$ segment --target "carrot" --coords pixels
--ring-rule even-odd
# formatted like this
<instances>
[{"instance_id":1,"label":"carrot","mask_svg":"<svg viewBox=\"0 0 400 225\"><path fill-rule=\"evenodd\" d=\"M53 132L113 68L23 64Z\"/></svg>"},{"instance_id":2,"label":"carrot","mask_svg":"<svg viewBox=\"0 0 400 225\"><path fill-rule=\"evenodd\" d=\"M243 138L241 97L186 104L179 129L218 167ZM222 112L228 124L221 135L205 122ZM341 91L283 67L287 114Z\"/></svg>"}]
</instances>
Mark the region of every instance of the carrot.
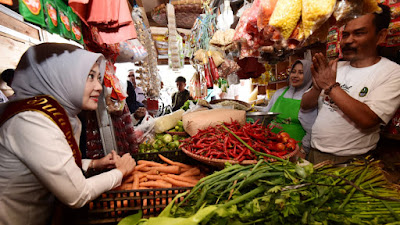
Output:
<instances>
[{"instance_id":1,"label":"carrot","mask_svg":"<svg viewBox=\"0 0 400 225\"><path fill-rule=\"evenodd\" d=\"M134 171L140 171L142 168L147 167L147 164L140 164L142 165L137 165L134 169Z\"/></svg>"},{"instance_id":2,"label":"carrot","mask_svg":"<svg viewBox=\"0 0 400 225\"><path fill-rule=\"evenodd\" d=\"M170 184L168 185L163 182L151 181L146 181L148 182L143 182L138 185L141 187L150 187L165 188L170 188L173 186Z\"/></svg>"},{"instance_id":3,"label":"carrot","mask_svg":"<svg viewBox=\"0 0 400 225\"><path fill-rule=\"evenodd\" d=\"M164 156L160 154L157 155L165 162L171 165L174 165L179 166L185 168L191 167L191 166L178 162L173 161Z\"/></svg>"},{"instance_id":4,"label":"carrot","mask_svg":"<svg viewBox=\"0 0 400 225\"><path fill-rule=\"evenodd\" d=\"M151 168L154 169L159 172L163 172L167 173L178 174L180 173L180 167L178 166L164 166L162 167L155 167Z\"/></svg>"},{"instance_id":5,"label":"carrot","mask_svg":"<svg viewBox=\"0 0 400 225\"><path fill-rule=\"evenodd\" d=\"M197 167L193 167L193 168L187 171L182 173L182 174L179 175L181 176L195 176L200 174L200 171Z\"/></svg>"},{"instance_id":6,"label":"carrot","mask_svg":"<svg viewBox=\"0 0 400 225\"><path fill-rule=\"evenodd\" d=\"M160 173L157 171L158 170L152 169L144 173L147 175L156 175Z\"/></svg>"},{"instance_id":7,"label":"carrot","mask_svg":"<svg viewBox=\"0 0 400 225\"><path fill-rule=\"evenodd\" d=\"M132 188L132 183L125 183L121 185L120 188L122 190L130 190L131 186Z\"/></svg>"},{"instance_id":8,"label":"carrot","mask_svg":"<svg viewBox=\"0 0 400 225\"><path fill-rule=\"evenodd\" d=\"M146 166L141 167L136 171L147 172L149 171L153 168L151 167L150 167L146 165Z\"/></svg>"},{"instance_id":9,"label":"carrot","mask_svg":"<svg viewBox=\"0 0 400 225\"><path fill-rule=\"evenodd\" d=\"M136 173L134 175L134 180L132 184L132 189L134 190L139 188L139 184L140 180L139 181L140 177L139 179L140 174Z\"/></svg>"},{"instance_id":10,"label":"carrot","mask_svg":"<svg viewBox=\"0 0 400 225\"><path fill-rule=\"evenodd\" d=\"M180 176L172 174L168 174L167 176L172 178L176 180L187 182L195 185L196 184L197 184L199 180L198 179L194 179L190 177L184 176Z\"/></svg>"},{"instance_id":11,"label":"carrot","mask_svg":"<svg viewBox=\"0 0 400 225\"><path fill-rule=\"evenodd\" d=\"M148 178L147 177L143 177L139 179L139 183L148 181Z\"/></svg>"},{"instance_id":12,"label":"carrot","mask_svg":"<svg viewBox=\"0 0 400 225\"><path fill-rule=\"evenodd\" d=\"M176 180L170 177L163 177L163 181L164 180L174 185L174 186L183 187L191 187L195 185L192 184L187 182Z\"/></svg>"},{"instance_id":13,"label":"carrot","mask_svg":"<svg viewBox=\"0 0 400 225\"><path fill-rule=\"evenodd\" d=\"M162 176L158 175L147 175L146 177L151 180L162 180Z\"/></svg>"},{"instance_id":14,"label":"carrot","mask_svg":"<svg viewBox=\"0 0 400 225\"><path fill-rule=\"evenodd\" d=\"M140 160L136 163L139 165L143 165L144 164L150 166L156 166L154 167L160 166L164 166L163 164L151 161L144 160Z\"/></svg>"},{"instance_id":15,"label":"carrot","mask_svg":"<svg viewBox=\"0 0 400 225\"><path fill-rule=\"evenodd\" d=\"M122 181L125 183L129 183L133 182L134 178L133 174L132 174L128 176Z\"/></svg>"}]
</instances>

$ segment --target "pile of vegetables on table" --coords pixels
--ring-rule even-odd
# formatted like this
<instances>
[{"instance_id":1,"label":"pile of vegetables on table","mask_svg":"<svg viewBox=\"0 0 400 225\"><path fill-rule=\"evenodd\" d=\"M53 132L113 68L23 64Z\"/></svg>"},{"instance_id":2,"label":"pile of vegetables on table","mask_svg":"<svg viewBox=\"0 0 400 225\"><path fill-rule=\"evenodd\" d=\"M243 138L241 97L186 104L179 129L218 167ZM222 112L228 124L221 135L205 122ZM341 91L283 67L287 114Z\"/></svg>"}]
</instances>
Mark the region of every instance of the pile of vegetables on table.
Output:
<instances>
[{"instance_id":1,"label":"pile of vegetables on table","mask_svg":"<svg viewBox=\"0 0 400 225\"><path fill-rule=\"evenodd\" d=\"M235 120L230 123L226 123L200 130L197 134L180 141L182 143L180 147L185 149L197 155L207 157L211 159L230 159L239 161L248 160L256 160L257 158L256 153L251 150L252 149L258 152L266 153L278 157L282 157L296 150L297 142L285 132L275 133L271 131L271 127L266 127L257 122L253 123L245 123L243 126Z\"/></svg>"},{"instance_id":2,"label":"pile of vegetables on table","mask_svg":"<svg viewBox=\"0 0 400 225\"><path fill-rule=\"evenodd\" d=\"M378 161L371 161L367 159L363 161L356 161L344 167L335 167L330 165L314 168L312 164L295 164L285 160L276 161L271 163L261 160L255 165L232 165L201 179L199 183L187 194L184 200L179 202L172 201L158 217L132 220L135 215L123 219L120 224L140 225L181 224L318 224L399 224L395 222L400 220L400 194L398 188L386 180ZM177 199L183 196L176 196Z\"/></svg>"},{"instance_id":3,"label":"pile of vegetables on table","mask_svg":"<svg viewBox=\"0 0 400 225\"><path fill-rule=\"evenodd\" d=\"M164 134L157 134L155 135L155 139L146 143L143 143L139 144L139 153L145 153L160 152L167 151L178 150L180 144L179 140L185 139L185 137L163 133Z\"/></svg>"}]
</instances>

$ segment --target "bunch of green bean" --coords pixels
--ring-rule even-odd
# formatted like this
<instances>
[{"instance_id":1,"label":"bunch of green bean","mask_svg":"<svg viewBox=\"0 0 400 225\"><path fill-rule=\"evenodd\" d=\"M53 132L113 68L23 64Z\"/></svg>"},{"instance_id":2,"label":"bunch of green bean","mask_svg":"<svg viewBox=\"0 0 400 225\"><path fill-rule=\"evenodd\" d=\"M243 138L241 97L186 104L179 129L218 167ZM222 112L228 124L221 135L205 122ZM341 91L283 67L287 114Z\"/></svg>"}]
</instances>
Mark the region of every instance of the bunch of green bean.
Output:
<instances>
[{"instance_id":1,"label":"bunch of green bean","mask_svg":"<svg viewBox=\"0 0 400 225\"><path fill-rule=\"evenodd\" d=\"M269 163L260 160L256 165L243 166L237 165L230 166L223 170L202 179L186 197L184 201L173 208L172 213L175 217L187 217L194 214L201 208L212 205L217 206L218 210L212 213L207 220L202 221L201 224L232 224L236 223L245 224L382 224L399 221L400 207L400 194L386 180L377 162L356 162L346 167L334 167L330 166L321 168L314 171L309 166L303 167L284 161Z\"/></svg>"}]
</instances>

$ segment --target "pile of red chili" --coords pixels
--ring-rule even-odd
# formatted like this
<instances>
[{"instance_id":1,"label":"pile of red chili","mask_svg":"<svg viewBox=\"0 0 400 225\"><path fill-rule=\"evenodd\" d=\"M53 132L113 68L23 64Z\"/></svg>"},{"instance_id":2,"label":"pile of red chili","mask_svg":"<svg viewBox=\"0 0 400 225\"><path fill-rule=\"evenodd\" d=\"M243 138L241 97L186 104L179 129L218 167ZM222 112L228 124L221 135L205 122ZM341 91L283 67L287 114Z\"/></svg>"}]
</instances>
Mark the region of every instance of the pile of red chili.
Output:
<instances>
[{"instance_id":1,"label":"pile of red chili","mask_svg":"<svg viewBox=\"0 0 400 225\"><path fill-rule=\"evenodd\" d=\"M181 147L198 155L210 158L219 159L234 159L240 161L257 159L256 155L236 138L220 125L201 130L195 135L181 141ZM242 126L238 122L234 121L230 123L225 123L223 124L243 140L256 151L262 152L276 156L281 157L288 154L296 149L297 142L285 132L273 133L269 127L268 128L258 123L247 123Z\"/></svg>"}]
</instances>

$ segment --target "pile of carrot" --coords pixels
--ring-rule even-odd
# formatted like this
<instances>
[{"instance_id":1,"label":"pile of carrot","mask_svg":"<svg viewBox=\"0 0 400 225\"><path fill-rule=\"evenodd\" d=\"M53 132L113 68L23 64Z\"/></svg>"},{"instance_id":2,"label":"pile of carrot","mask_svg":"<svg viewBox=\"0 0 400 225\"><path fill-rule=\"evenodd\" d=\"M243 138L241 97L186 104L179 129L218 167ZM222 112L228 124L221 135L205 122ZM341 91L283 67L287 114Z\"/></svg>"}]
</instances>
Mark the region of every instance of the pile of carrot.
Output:
<instances>
[{"instance_id":1,"label":"pile of carrot","mask_svg":"<svg viewBox=\"0 0 400 225\"><path fill-rule=\"evenodd\" d=\"M172 190L154 191L151 189L179 187L192 187L196 185L200 179L206 176L198 167L189 165L171 160L159 154L160 159L165 163L160 163L152 161L142 160L137 160L137 165L131 175L124 178L121 185L113 190L128 190L149 189L148 193L144 192L140 193L136 192L116 193L108 194L104 193L102 196L103 199L111 198L115 198L115 201L98 201L89 203L89 207L91 210L96 209L103 209L107 210L112 209L116 210L111 212L111 216L121 215L124 207L141 206L144 214L152 214L156 211L158 214L170 202L171 202L174 196L182 192L179 190ZM137 198L141 196L142 202Z\"/></svg>"},{"instance_id":2,"label":"pile of carrot","mask_svg":"<svg viewBox=\"0 0 400 225\"><path fill-rule=\"evenodd\" d=\"M197 167L174 161L167 158L160 154L159 155L160 159L166 163L160 163L152 161L142 160L137 160L137 165L134 170L132 174L124 179L120 187L115 190L127 190L146 189L161 188L184 187L192 187L196 185L201 178L205 176Z\"/></svg>"}]
</instances>

